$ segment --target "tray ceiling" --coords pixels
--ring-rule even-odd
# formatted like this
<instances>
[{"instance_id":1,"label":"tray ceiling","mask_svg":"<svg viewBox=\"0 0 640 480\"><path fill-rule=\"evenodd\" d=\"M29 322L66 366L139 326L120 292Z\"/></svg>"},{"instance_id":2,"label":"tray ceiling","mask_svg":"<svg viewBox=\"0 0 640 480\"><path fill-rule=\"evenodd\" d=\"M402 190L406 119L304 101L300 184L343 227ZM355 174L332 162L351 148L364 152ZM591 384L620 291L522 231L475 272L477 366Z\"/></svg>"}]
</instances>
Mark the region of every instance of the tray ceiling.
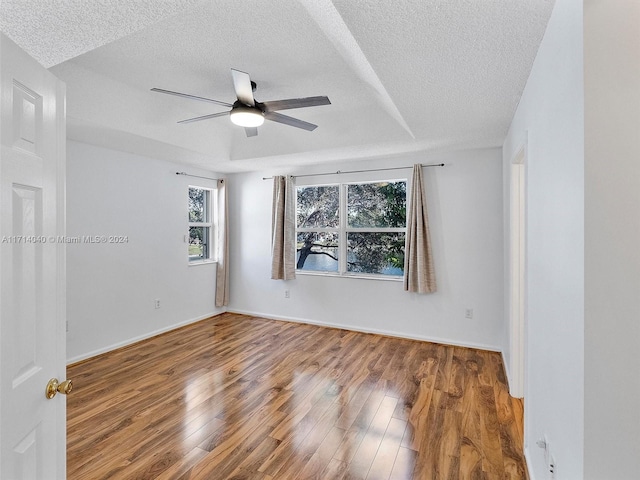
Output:
<instances>
[{"instance_id":1,"label":"tray ceiling","mask_svg":"<svg viewBox=\"0 0 640 480\"><path fill-rule=\"evenodd\" d=\"M553 0L410 0L381 2L370 0L214 0L206 1L184 0L71 0L60 2L42 0L3 0L0 6L0 29L67 84L68 135L73 139L226 172L262 169L296 164L355 159L437 149L499 147L503 141L532 66L553 5ZM268 121L259 128L259 136L249 138L225 117L178 126L177 120L223 111L224 107L151 92L152 86L230 102L235 101L230 68L246 71L258 85L254 96L261 101L327 94L333 105L291 110L287 114L319 125L313 133Z\"/></svg>"}]
</instances>

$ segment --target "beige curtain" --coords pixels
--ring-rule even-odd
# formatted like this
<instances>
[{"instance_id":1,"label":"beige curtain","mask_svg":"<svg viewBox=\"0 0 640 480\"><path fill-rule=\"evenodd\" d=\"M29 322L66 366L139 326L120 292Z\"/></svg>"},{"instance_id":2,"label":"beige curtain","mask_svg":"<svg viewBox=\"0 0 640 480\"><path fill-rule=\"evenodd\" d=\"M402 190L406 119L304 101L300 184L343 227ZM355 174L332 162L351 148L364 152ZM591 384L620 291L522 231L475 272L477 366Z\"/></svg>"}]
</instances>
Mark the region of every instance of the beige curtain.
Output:
<instances>
[{"instance_id":1,"label":"beige curtain","mask_svg":"<svg viewBox=\"0 0 640 480\"><path fill-rule=\"evenodd\" d=\"M411 188L411 195L408 214L405 250L404 277L404 289L411 292L424 293L431 293L436 291L436 283L429 229L426 201L422 176L422 167L419 163L413 166L413 172Z\"/></svg>"},{"instance_id":2,"label":"beige curtain","mask_svg":"<svg viewBox=\"0 0 640 480\"><path fill-rule=\"evenodd\" d=\"M291 176L275 176L273 186L272 223L272 268L271 279L291 280L295 278L295 258L296 254L295 245L295 191Z\"/></svg>"},{"instance_id":3,"label":"beige curtain","mask_svg":"<svg viewBox=\"0 0 640 480\"><path fill-rule=\"evenodd\" d=\"M217 254L216 289L215 300L215 307L227 306L229 302L229 270L228 266L229 256L228 227L228 196L225 181L221 178L217 184L218 225Z\"/></svg>"}]
</instances>

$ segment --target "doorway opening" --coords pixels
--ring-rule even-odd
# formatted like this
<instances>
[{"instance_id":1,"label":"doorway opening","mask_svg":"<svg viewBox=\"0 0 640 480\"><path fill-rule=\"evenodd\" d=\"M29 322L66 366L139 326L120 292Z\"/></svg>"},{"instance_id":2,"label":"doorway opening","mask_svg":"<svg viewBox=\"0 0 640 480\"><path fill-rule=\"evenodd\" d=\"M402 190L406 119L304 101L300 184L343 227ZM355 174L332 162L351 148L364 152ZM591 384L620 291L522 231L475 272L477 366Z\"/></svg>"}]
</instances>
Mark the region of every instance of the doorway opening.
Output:
<instances>
[{"instance_id":1,"label":"doorway opening","mask_svg":"<svg viewBox=\"0 0 640 480\"><path fill-rule=\"evenodd\" d=\"M510 392L513 397L523 398L525 387L525 356L526 320L525 316L526 248L526 173L527 140L523 144L512 159L510 166L510 245L509 261L510 267L509 283L510 287L509 303L510 311L509 319L510 337Z\"/></svg>"}]
</instances>

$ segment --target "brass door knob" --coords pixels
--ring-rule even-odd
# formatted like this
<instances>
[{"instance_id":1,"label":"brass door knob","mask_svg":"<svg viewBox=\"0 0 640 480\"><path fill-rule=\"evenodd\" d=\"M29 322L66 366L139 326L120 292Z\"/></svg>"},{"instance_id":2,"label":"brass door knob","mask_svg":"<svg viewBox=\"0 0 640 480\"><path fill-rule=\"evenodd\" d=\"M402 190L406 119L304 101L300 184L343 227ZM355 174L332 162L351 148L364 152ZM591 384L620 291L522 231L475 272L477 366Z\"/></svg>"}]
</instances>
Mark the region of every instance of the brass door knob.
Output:
<instances>
[{"instance_id":1,"label":"brass door knob","mask_svg":"<svg viewBox=\"0 0 640 480\"><path fill-rule=\"evenodd\" d=\"M66 380L60 383L56 378L53 378L48 381L46 388L45 393L47 399L51 399L55 397L58 392L65 395L70 394L73 388L72 380Z\"/></svg>"}]
</instances>

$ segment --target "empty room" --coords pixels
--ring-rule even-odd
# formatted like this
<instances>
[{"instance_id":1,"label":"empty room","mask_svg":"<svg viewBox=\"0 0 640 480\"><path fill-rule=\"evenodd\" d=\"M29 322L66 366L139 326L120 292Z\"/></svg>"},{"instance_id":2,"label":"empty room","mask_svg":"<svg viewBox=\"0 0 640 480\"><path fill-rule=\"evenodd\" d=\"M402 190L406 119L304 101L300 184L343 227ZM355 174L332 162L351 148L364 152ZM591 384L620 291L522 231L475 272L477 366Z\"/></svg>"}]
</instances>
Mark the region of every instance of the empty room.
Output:
<instances>
[{"instance_id":1,"label":"empty room","mask_svg":"<svg viewBox=\"0 0 640 480\"><path fill-rule=\"evenodd\" d=\"M2 0L0 7L0 385L0 480L122 479L293 480L438 479L633 480L640 471L640 105L640 2L636 0L60 0Z\"/></svg>"}]
</instances>

